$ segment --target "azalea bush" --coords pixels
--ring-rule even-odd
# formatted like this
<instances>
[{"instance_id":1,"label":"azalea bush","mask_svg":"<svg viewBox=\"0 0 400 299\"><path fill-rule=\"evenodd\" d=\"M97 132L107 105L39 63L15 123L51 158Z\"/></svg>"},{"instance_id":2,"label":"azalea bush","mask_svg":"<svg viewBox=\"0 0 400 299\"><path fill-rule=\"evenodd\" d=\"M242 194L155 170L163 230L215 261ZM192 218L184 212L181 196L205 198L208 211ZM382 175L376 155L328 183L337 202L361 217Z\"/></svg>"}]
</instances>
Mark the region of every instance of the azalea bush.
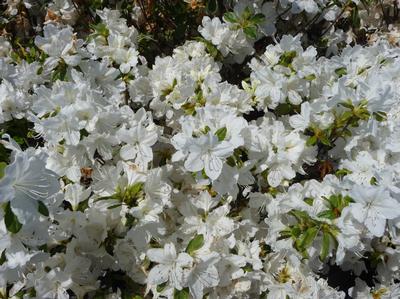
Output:
<instances>
[{"instance_id":1,"label":"azalea bush","mask_svg":"<svg viewBox=\"0 0 400 299\"><path fill-rule=\"evenodd\" d=\"M7 0L1 4L0 31L0 298L80 299L175 298L183 299L252 298L284 299L311 298L400 298L400 61L399 2L367 0L236 0L165 0L161 1L89 0Z\"/></svg>"}]
</instances>

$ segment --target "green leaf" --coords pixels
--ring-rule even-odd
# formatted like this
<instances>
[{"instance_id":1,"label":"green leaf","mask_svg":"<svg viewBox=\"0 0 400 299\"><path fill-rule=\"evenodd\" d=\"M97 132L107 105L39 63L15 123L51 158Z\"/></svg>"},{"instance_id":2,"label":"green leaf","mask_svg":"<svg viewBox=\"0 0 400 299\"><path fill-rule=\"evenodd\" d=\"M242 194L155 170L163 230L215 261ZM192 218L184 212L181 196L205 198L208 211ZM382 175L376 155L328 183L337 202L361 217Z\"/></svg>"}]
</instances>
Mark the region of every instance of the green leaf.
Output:
<instances>
[{"instance_id":1,"label":"green leaf","mask_svg":"<svg viewBox=\"0 0 400 299\"><path fill-rule=\"evenodd\" d=\"M359 11L357 6L355 6L352 8L351 15L351 19L353 27L357 27L356 28L360 27L361 20L359 15Z\"/></svg>"},{"instance_id":2,"label":"green leaf","mask_svg":"<svg viewBox=\"0 0 400 299\"><path fill-rule=\"evenodd\" d=\"M19 64L21 61L21 59L17 53L18 52L12 51L10 55L10 56L12 59L14 61Z\"/></svg>"},{"instance_id":3,"label":"green leaf","mask_svg":"<svg viewBox=\"0 0 400 299\"><path fill-rule=\"evenodd\" d=\"M255 26L247 26L249 27L245 27L243 30L247 37L248 36L249 38L256 39L257 37L257 27Z\"/></svg>"},{"instance_id":4,"label":"green leaf","mask_svg":"<svg viewBox=\"0 0 400 299\"><path fill-rule=\"evenodd\" d=\"M203 134L206 134L211 130L209 126L206 125L202 131Z\"/></svg>"},{"instance_id":5,"label":"green leaf","mask_svg":"<svg viewBox=\"0 0 400 299\"><path fill-rule=\"evenodd\" d=\"M219 58L223 56L222 55L219 51L216 46L211 43L206 43L206 48L209 54L215 59L221 59Z\"/></svg>"},{"instance_id":6,"label":"green leaf","mask_svg":"<svg viewBox=\"0 0 400 299\"><path fill-rule=\"evenodd\" d=\"M330 236L328 233L324 232L322 238L322 243L320 255L320 259L321 261L325 261L329 253L330 243Z\"/></svg>"},{"instance_id":7,"label":"green leaf","mask_svg":"<svg viewBox=\"0 0 400 299\"><path fill-rule=\"evenodd\" d=\"M186 252L190 255L191 255L197 250L201 248L204 244L204 236L201 234L200 234L196 236L188 243L186 250Z\"/></svg>"},{"instance_id":8,"label":"green leaf","mask_svg":"<svg viewBox=\"0 0 400 299\"><path fill-rule=\"evenodd\" d=\"M174 292L174 297L172 298L177 299L189 299L189 289L187 288L183 288L185 289L179 290L175 289Z\"/></svg>"},{"instance_id":9,"label":"green leaf","mask_svg":"<svg viewBox=\"0 0 400 299\"><path fill-rule=\"evenodd\" d=\"M162 89L162 94L163 96L167 96L172 93L174 89L177 84L177 80L178 79L174 78L172 85L171 85L163 90Z\"/></svg>"},{"instance_id":10,"label":"green leaf","mask_svg":"<svg viewBox=\"0 0 400 299\"><path fill-rule=\"evenodd\" d=\"M241 16L244 20L249 20L252 15L252 12L249 6L247 6L244 10Z\"/></svg>"},{"instance_id":11,"label":"green leaf","mask_svg":"<svg viewBox=\"0 0 400 299\"><path fill-rule=\"evenodd\" d=\"M350 100L348 101L339 103L339 105L343 106L344 107L349 109L353 109L354 107L354 106Z\"/></svg>"},{"instance_id":12,"label":"green leaf","mask_svg":"<svg viewBox=\"0 0 400 299\"><path fill-rule=\"evenodd\" d=\"M37 71L37 75L41 75L42 74L44 69L42 65L40 68L39 66L39 69Z\"/></svg>"},{"instance_id":13,"label":"green leaf","mask_svg":"<svg viewBox=\"0 0 400 299\"><path fill-rule=\"evenodd\" d=\"M371 185L378 185L377 179L375 177L371 177L370 182Z\"/></svg>"},{"instance_id":14,"label":"green leaf","mask_svg":"<svg viewBox=\"0 0 400 299\"><path fill-rule=\"evenodd\" d=\"M292 106L290 104L286 103L280 103L275 109L275 114L278 116L287 115L285 114L290 114L292 110Z\"/></svg>"},{"instance_id":15,"label":"green leaf","mask_svg":"<svg viewBox=\"0 0 400 299\"><path fill-rule=\"evenodd\" d=\"M348 129L344 129L342 134L343 136L341 137L347 137L345 136L350 137L352 136L352 132Z\"/></svg>"},{"instance_id":16,"label":"green leaf","mask_svg":"<svg viewBox=\"0 0 400 299\"><path fill-rule=\"evenodd\" d=\"M314 201L314 199L309 197L308 198L304 198L304 200L308 205L312 206Z\"/></svg>"},{"instance_id":17,"label":"green leaf","mask_svg":"<svg viewBox=\"0 0 400 299\"><path fill-rule=\"evenodd\" d=\"M232 23L236 23L238 22L238 18L234 12L226 12L223 17L225 21Z\"/></svg>"},{"instance_id":18,"label":"green leaf","mask_svg":"<svg viewBox=\"0 0 400 299\"><path fill-rule=\"evenodd\" d=\"M24 137L20 136L14 136L14 140L21 146L23 146L25 142Z\"/></svg>"},{"instance_id":19,"label":"green leaf","mask_svg":"<svg viewBox=\"0 0 400 299\"><path fill-rule=\"evenodd\" d=\"M208 179L208 177L206 173L204 167L201 172L201 174L204 179Z\"/></svg>"},{"instance_id":20,"label":"green leaf","mask_svg":"<svg viewBox=\"0 0 400 299\"><path fill-rule=\"evenodd\" d=\"M88 208L89 200L90 199L86 199L86 200L79 202L77 209L77 211L79 211L83 212Z\"/></svg>"},{"instance_id":21,"label":"green leaf","mask_svg":"<svg viewBox=\"0 0 400 299\"><path fill-rule=\"evenodd\" d=\"M181 107L186 114L188 115L192 115L194 114L196 105L193 103L188 102L181 106Z\"/></svg>"},{"instance_id":22,"label":"green leaf","mask_svg":"<svg viewBox=\"0 0 400 299\"><path fill-rule=\"evenodd\" d=\"M90 24L91 29L95 30L95 34L93 35L98 35L102 36L106 38L109 36L109 30L106 25L107 24L101 23L97 23L99 24L91 25Z\"/></svg>"},{"instance_id":23,"label":"green leaf","mask_svg":"<svg viewBox=\"0 0 400 299\"><path fill-rule=\"evenodd\" d=\"M304 234L300 243L300 247L305 250L309 247L310 247L318 233L319 229L319 227L315 226L307 229Z\"/></svg>"},{"instance_id":24,"label":"green leaf","mask_svg":"<svg viewBox=\"0 0 400 299\"><path fill-rule=\"evenodd\" d=\"M0 265L1 265L5 264L3 263L6 262L7 258L6 259L5 252L7 250L3 250L0 257Z\"/></svg>"},{"instance_id":25,"label":"green leaf","mask_svg":"<svg viewBox=\"0 0 400 299\"><path fill-rule=\"evenodd\" d=\"M236 166L236 160L234 156L231 156L227 158L226 161L226 162L229 166L234 167Z\"/></svg>"},{"instance_id":26,"label":"green leaf","mask_svg":"<svg viewBox=\"0 0 400 299\"><path fill-rule=\"evenodd\" d=\"M376 111L378 112L374 112L373 115L376 120L380 122L385 121L387 118L387 114L385 112L381 111Z\"/></svg>"},{"instance_id":27,"label":"green leaf","mask_svg":"<svg viewBox=\"0 0 400 299\"><path fill-rule=\"evenodd\" d=\"M291 215L296 218L297 221L300 222L308 219L309 218L309 214L308 216L307 212L298 210L292 210L288 213Z\"/></svg>"},{"instance_id":28,"label":"green leaf","mask_svg":"<svg viewBox=\"0 0 400 299\"><path fill-rule=\"evenodd\" d=\"M341 194L337 194L339 195L331 195L328 200L328 201L330 204L332 208L334 208L338 207L340 203L342 198Z\"/></svg>"},{"instance_id":29,"label":"green leaf","mask_svg":"<svg viewBox=\"0 0 400 299\"><path fill-rule=\"evenodd\" d=\"M0 162L0 179L4 177L5 173L5 168L7 167L7 163L3 162Z\"/></svg>"},{"instance_id":30,"label":"green leaf","mask_svg":"<svg viewBox=\"0 0 400 299\"><path fill-rule=\"evenodd\" d=\"M207 3L206 7L208 12L212 14L217 12L218 8L218 5L216 0L208 0Z\"/></svg>"},{"instance_id":31,"label":"green leaf","mask_svg":"<svg viewBox=\"0 0 400 299\"><path fill-rule=\"evenodd\" d=\"M322 144L329 146L331 146L331 144L328 138L324 135L320 137L320 140Z\"/></svg>"},{"instance_id":32,"label":"green leaf","mask_svg":"<svg viewBox=\"0 0 400 299\"><path fill-rule=\"evenodd\" d=\"M346 122L353 116L353 112L351 111L345 111L341 116L341 120L344 122Z\"/></svg>"},{"instance_id":33,"label":"green leaf","mask_svg":"<svg viewBox=\"0 0 400 299\"><path fill-rule=\"evenodd\" d=\"M258 13L256 14L250 18L250 21L255 24L258 24L264 22L265 18L264 14L260 13Z\"/></svg>"},{"instance_id":34,"label":"green leaf","mask_svg":"<svg viewBox=\"0 0 400 299\"><path fill-rule=\"evenodd\" d=\"M291 64L294 58L297 56L297 52L295 51L287 51L283 53L282 53L279 60L278 65L283 65L281 66L289 67Z\"/></svg>"},{"instance_id":35,"label":"green leaf","mask_svg":"<svg viewBox=\"0 0 400 299\"><path fill-rule=\"evenodd\" d=\"M312 136L307 140L306 145L308 146L312 146L316 144L317 140L317 136L313 135L315 136Z\"/></svg>"},{"instance_id":36,"label":"green leaf","mask_svg":"<svg viewBox=\"0 0 400 299\"><path fill-rule=\"evenodd\" d=\"M336 68L335 72L339 77L343 77L342 76L347 74L347 69L344 67L342 67L337 69Z\"/></svg>"},{"instance_id":37,"label":"green leaf","mask_svg":"<svg viewBox=\"0 0 400 299\"><path fill-rule=\"evenodd\" d=\"M55 69L52 75L52 76L51 80L54 82L58 80L64 81L65 77L66 77L67 69L67 65L64 63L59 63L59 64Z\"/></svg>"},{"instance_id":38,"label":"green leaf","mask_svg":"<svg viewBox=\"0 0 400 299\"><path fill-rule=\"evenodd\" d=\"M323 211L317 214L318 217L322 218L331 219L331 220L336 218L336 217L333 211L331 210L326 210L324 211Z\"/></svg>"},{"instance_id":39,"label":"green leaf","mask_svg":"<svg viewBox=\"0 0 400 299\"><path fill-rule=\"evenodd\" d=\"M168 283L169 282L165 282L159 285L158 284L156 288L157 292L161 293L159 292L161 292L167 287Z\"/></svg>"},{"instance_id":40,"label":"green leaf","mask_svg":"<svg viewBox=\"0 0 400 299\"><path fill-rule=\"evenodd\" d=\"M247 263L244 267L241 268L245 271L243 272L252 272L254 270L251 264Z\"/></svg>"},{"instance_id":41,"label":"green leaf","mask_svg":"<svg viewBox=\"0 0 400 299\"><path fill-rule=\"evenodd\" d=\"M141 191L143 187L144 183L142 182L138 182L129 187L130 192L135 195Z\"/></svg>"},{"instance_id":42,"label":"green leaf","mask_svg":"<svg viewBox=\"0 0 400 299\"><path fill-rule=\"evenodd\" d=\"M311 74L304 77L304 79L308 81L314 81L312 80L316 79L316 75L315 74Z\"/></svg>"},{"instance_id":43,"label":"green leaf","mask_svg":"<svg viewBox=\"0 0 400 299\"><path fill-rule=\"evenodd\" d=\"M7 230L11 232L12 233L18 233L22 227L22 225L19 221L17 217L13 212L11 208L10 202L7 202L7 203L4 208L5 216L4 214L4 219Z\"/></svg>"},{"instance_id":44,"label":"green leaf","mask_svg":"<svg viewBox=\"0 0 400 299\"><path fill-rule=\"evenodd\" d=\"M194 39L205 44L207 51L215 60L223 61L223 56L219 50L217 49L215 45L201 37L195 37Z\"/></svg>"},{"instance_id":45,"label":"green leaf","mask_svg":"<svg viewBox=\"0 0 400 299\"><path fill-rule=\"evenodd\" d=\"M133 216L130 214L126 214L126 221L125 226L130 228L131 227L134 225L137 219Z\"/></svg>"},{"instance_id":46,"label":"green leaf","mask_svg":"<svg viewBox=\"0 0 400 299\"><path fill-rule=\"evenodd\" d=\"M300 237L300 236L302 233L302 231L299 226L293 226L291 229L291 231L292 237L296 238Z\"/></svg>"},{"instance_id":47,"label":"green leaf","mask_svg":"<svg viewBox=\"0 0 400 299\"><path fill-rule=\"evenodd\" d=\"M49 216L49 211L45 204L41 201L39 200L37 201L38 203L38 212L43 215L45 216Z\"/></svg>"},{"instance_id":48,"label":"green leaf","mask_svg":"<svg viewBox=\"0 0 400 299\"><path fill-rule=\"evenodd\" d=\"M289 228L286 229L280 232L280 237L279 235L278 240L287 239L292 237L293 235L292 230Z\"/></svg>"},{"instance_id":49,"label":"green leaf","mask_svg":"<svg viewBox=\"0 0 400 299\"><path fill-rule=\"evenodd\" d=\"M227 133L227 129L228 128L224 127L219 129L215 132L215 136L217 136L219 141L223 141L225 138Z\"/></svg>"}]
</instances>

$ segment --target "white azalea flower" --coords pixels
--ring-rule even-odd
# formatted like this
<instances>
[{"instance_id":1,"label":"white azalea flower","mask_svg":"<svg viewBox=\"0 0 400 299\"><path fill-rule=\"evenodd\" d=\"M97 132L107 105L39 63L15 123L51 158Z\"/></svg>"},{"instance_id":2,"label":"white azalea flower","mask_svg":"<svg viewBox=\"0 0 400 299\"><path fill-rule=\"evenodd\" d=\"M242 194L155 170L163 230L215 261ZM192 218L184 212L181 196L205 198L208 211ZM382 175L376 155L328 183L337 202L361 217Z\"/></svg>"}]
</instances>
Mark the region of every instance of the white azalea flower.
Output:
<instances>
[{"instance_id":1,"label":"white azalea flower","mask_svg":"<svg viewBox=\"0 0 400 299\"><path fill-rule=\"evenodd\" d=\"M51 60L51 64L55 62L58 63L58 59L62 58L64 62L70 65L74 66L78 64L81 58L81 56L76 53L83 41L81 40L75 40L74 34L70 27L60 28L52 24L49 24L44 27L44 37L38 36L35 39L35 44L47 54L50 56L48 60Z\"/></svg>"},{"instance_id":2,"label":"white azalea flower","mask_svg":"<svg viewBox=\"0 0 400 299\"><path fill-rule=\"evenodd\" d=\"M186 282L187 277L189 273L188 267L189 268L192 266L193 260L191 256L186 253L181 253L177 254L175 246L173 243L168 243L164 245L164 248L153 248L148 250L146 254L150 261L157 263L150 271L147 278L147 283L150 285L159 285L163 283L168 281L174 287L179 290L181 290Z\"/></svg>"},{"instance_id":3,"label":"white azalea flower","mask_svg":"<svg viewBox=\"0 0 400 299\"><path fill-rule=\"evenodd\" d=\"M200 257L196 264L190 273L187 284L189 285L190 292L194 299L199 299L203 298L204 289L215 287L219 284L219 274L217 269L215 265L218 261L220 257L217 253L214 252Z\"/></svg>"},{"instance_id":4,"label":"white azalea flower","mask_svg":"<svg viewBox=\"0 0 400 299\"><path fill-rule=\"evenodd\" d=\"M85 200L90 196L91 190L90 188L84 189L84 187L80 185L76 184L70 184L66 186L65 196L65 200L69 202L71 205L73 210L75 211L78 207L79 203Z\"/></svg>"},{"instance_id":5,"label":"white azalea flower","mask_svg":"<svg viewBox=\"0 0 400 299\"><path fill-rule=\"evenodd\" d=\"M0 181L0 192L1 202L4 202L16 200L20 201L45 200L51 196L59 190L59 184L56 175L51 171L45 168L45 162L40 158L26 152L17 152L12 163L5 168L5 175Z\"/></svg>"},{"instance_id":6,"label":"white azalea flower","mask_svg":"<svg viewBox=\"0 0 400 299\"><path fill-rule=\"evenodd\" d=\"M354 201L347 209L349 209L356 220L364 224L369 231L374 235L379 237L384 234L387 219L393 219L400 216L400 203L391 197L388 191L381 187L365 186L356 185L351 191L350 194Z\"/></svg>"},{"instance_id":7,"label":"white azalea flower","mask_svg":"<svg viewBox=\"0 0 400 299\"><path fill-rule=\"evenodd\" d=\"M298 130L304 131L309 125L310 123L310 115L311 111L310 106L308 102L306 102L301 105L301 114L291 116L289 119L289 122L293 129Z\"/></svg>"},{"instance_id":8,"label":"white azalea flower","mask_svg":"<svg viewBox=\"0 0 400 299\"><path fill-rule=\"evenodd\" d=\"M219 141L217 136L209 133L198 138L193 139L191 144L188 145L189 154L185 162L185 168L189 171L195 172L200 171L204 169L206 174L210 179L214 180L218 178L221 173L224 161L224 159L231 155L233 152L234 148L229 142L223 141Z\"/></svg>"}]
</instances>

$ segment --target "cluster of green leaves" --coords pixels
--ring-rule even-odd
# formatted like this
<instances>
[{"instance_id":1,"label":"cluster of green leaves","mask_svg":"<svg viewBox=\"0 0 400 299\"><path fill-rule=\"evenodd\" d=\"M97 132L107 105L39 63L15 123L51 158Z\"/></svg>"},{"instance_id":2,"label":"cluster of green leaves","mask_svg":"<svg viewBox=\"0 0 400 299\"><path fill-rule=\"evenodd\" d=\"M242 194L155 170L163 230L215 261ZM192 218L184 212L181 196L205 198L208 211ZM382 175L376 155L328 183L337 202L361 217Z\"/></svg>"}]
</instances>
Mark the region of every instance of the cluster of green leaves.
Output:
<instances>
[{"instance_id":1,"label":"cluster of green leaves","mask_svg":"<svg viewBox=\"0 0 400 299\"><path fill-rule=\"evenodd\" d=\"M279 239L286 239L291 238L293 241L293 247L301 253L304 258L308 258L308 253L307 251L312 245L318 236L322 238L322 245L320 251L320 260L325 261L330 252L331 244L333 242L336 248L338 243L336 237L339 232L338 228L334 225L326 222L311 218L306 212L298 210L290 210L289 215L295 220L295 224L289 226L280 233Z\"/></svg>"},{"instance_id":2,"label":"cluster of green leaves","mask_svg":"<svg viewBox=\"0 0 400 299\"><path fill-rule=\"evenodd\" d=\"M249 7L246 7L240 16L234 12L228 12L224 14L224 20L228 22L233 24L232 28L236 30L241 28L246 35L246 36L253 39L257 39L258 26L265 21L265 16L261 13L256 13L258 14L253 13Z\"/></svg>"},{"instance_id":3,"label":"cluster of green leaves","mask_svg":"<svg viewBox=\"0 0 400 299\"><path fill-rule=\"evenodd\" d=\"M11 40L13 48L10 54L10 58L11 57L15 63L20 63L24 60L29 63L38 62L43 63L48 56L48 55L35 46L33 37L29 41L24 43L18 38L14 39L16 40ZM39 69L39 74L43 69Z\"/></svg>"},{"instance_id":4,"label":"cluster of green leaves","mask_svg":"<svg viewBox=\"0 0 400 299\"><path fill-rule=\"evenodd\" d=\"M186 41L199 36L197 29L201 22L202 16L206 14L212 16L219 14L224 8L215 0L204 1L204 5L200 5L193 7L189 4L183 1L173 0L161 0L159 1L138 1L144 15L144 22L136 24L140 32L139 39L139 52L146 57L147 61L152 64L157 56L164 54L169 55L177 45L181 45Z\"/></svg>"},{"instance_id":5,"label":"cluster of green leaves","mask_svg":"<svg viewBox=\"0 0 400 299\"><path fill-rule=\"evenodd\" d=\"M336 194L338 195L332 195L329 197L323 197L326 201L328 205L328 209L325 210L321 212L317 215L318 217L333 220L340 217L342 210L352 202L353 202L352 198L349 196L344 196L340 194Z\"/></svg>"},{"instance_id":6,"label":"cluster of green leaves","mask_svg":"<svg viewBox=\"0 0 400 299\"><path fill-rule=\"evenodd\" d=\"M100 197L96 199L96 201L113 199L118 201L119 203L109 206L108 209L113 209L125 204L129 207L133 207L137 206L139 201L145 197L144 188L144 182L138 182L131 185L125 186L126 187L117 186L115 193L109 196ZM78 210L87 208L88 199L78 205ZM127 226L133 223L135 219L129 217L129 214L127 214Z\"/></svg>"},{"instance_id":7,"label":"cluster of green leaves","mask_svg":"<svg viewBox=\"0 0 400 299\"><path fill-rule=\"evenodd\" d=\"M329 149L333 147L335 142L338 138L344 138L352 136L351 128L358 127L362 121L366 121L370 118L371 114L368 110L367 105L368 104L367 100L362 100L359 104L355 105L349 100L341 103L339 105L345 108L344 111L335 114L335 119L332 125L331 125L326 129L321 129L316 126L311 126L308 130L307 134L311 136L307 139L307 145L312 146L317 144L328 147ZM384 116L384 112L376 114L378 119L383 120Z\"/></svg>"},{"instance_id":8,"label":"cluster of green leaves","mask_svg":"<svg viewBox=\"0 0 400 299\"><path fill-rule=\"evenodd\" d=\"M248 160L248 155L247 151L244 147L240 147L235 149L233 155L227 158L227 164L232 167L238 166L236 167L240 168L243 167L244 163Z\"/></svg>"}]
</instances>

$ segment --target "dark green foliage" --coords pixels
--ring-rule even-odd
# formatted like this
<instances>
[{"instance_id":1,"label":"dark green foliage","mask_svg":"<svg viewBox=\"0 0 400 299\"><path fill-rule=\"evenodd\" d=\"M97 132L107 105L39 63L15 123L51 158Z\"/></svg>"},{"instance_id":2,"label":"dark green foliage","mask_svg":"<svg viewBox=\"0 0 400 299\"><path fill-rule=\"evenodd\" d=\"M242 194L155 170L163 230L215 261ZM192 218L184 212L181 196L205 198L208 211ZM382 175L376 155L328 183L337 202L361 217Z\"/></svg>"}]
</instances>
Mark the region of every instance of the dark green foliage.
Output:
<instances>
[{"instance_id":1,"label":"dark green foliage","mask_svg":"<svg viewBox=\"0 0 400 299\"><path fill-rule=\"evenodd\" d=\"M18 233L22 227L22 225L19 221L17 217L12 210L10 202L7 202L4 207L4 220L7 230L12 233Z\"/></svg>"}]
</instances>

